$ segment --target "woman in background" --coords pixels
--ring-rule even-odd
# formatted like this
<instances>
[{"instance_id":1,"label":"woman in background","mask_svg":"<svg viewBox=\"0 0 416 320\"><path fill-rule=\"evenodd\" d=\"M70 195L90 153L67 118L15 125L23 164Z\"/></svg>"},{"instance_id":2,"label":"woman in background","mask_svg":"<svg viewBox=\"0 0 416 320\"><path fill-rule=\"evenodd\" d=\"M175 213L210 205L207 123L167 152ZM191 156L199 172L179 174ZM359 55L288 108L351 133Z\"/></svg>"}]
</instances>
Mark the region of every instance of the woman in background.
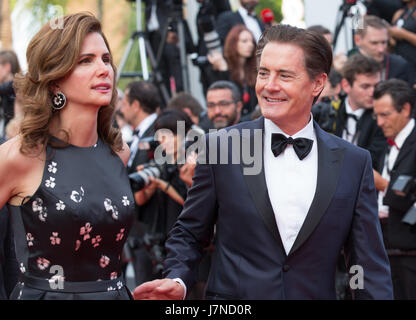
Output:
<instances>
[{"instance_id":1,"label":"woman in background","mask_svg":"<svg viewBox=\"0 0 416 320\"><path fill-rule=\"evenodd\" d=\"M250 115L257 106L257 98L254 90L257 75L256 64L255 49L256 45L252 33L244 25L240 24L232 28L227 35L224 46L224 55L218 54L207 56L210 62L214 71L211 83L218 80L229 80L235 82L239 87L242 93L243 107L241 112L242 120L250 120Z\"/></svg>"}]
</instances>

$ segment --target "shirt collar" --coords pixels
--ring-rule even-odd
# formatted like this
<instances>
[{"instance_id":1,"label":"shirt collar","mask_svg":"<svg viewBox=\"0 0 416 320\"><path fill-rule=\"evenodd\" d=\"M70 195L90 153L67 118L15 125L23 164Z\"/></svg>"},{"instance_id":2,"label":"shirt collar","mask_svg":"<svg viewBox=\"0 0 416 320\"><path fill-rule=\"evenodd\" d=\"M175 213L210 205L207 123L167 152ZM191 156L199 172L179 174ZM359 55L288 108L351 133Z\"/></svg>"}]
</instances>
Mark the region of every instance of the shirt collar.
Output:
<instances>
[{"instance_id":1,"label":"shirt collar","mask_svg":"<svg viewBox=\"0 0 416 320\"><path fill-rule=\"evenodd\" d=\"M313 124L313 119L312 112L310 118L310 119L307 125L293 135L292 134L292 138L299 138L297 137L307 138L312 140L316 140L315 135ZM268 119L264 118L265 135L267 137L271 136L272 133L281 133L287 137L290 136L284 132L272 121Z\"/></svg>"},{"instance_id":2,"label":"shirt collar","mask_svg":"<svg viewBox=\"0 0 416 320\"><path fill-rule=\"evenodd\" d=\"M248 11L243 7L241 5L238 9L238 11L243 18L248 17L254 18L254 16L248 13Z\"/></svg>"},{"instance_id":3,"label":"shirt collar","mask_svg":"<svg viewBox=\"0 0 416 320\"><path fill-rule=\"evenodd\" d=\"M353 111L349 103L349 98L348 96L345 100L345 105L346 109L345 109L347 114L353 114L360 118L365 111L366 110L362 108L356 109L358 110Z\"/></svg>"},{"instance_id":4,"label":"shirt collar","mask_svg":"<svg viewBox=\"0 0 416 320\"><path fill-rule=\"evenodd\" d=\"M157 118L157 114L156 113L152 113L143 120L140 123L136 128L139 132L139 137L141 137L145 131L149 128L156 119Z\"/></svg>"},{"instance_id":5,"label":"shirt collar","mask_svg":"<svg viewBox=\"0 0 416 320\"><path fill-rule=\"evenodd\" d=\"M401 148L405 141L412 131L415 125L415 121L413 118L409 120L407 124L398 134L394 140L398 148L401 149Z\"/></svg>"}]
</instances>

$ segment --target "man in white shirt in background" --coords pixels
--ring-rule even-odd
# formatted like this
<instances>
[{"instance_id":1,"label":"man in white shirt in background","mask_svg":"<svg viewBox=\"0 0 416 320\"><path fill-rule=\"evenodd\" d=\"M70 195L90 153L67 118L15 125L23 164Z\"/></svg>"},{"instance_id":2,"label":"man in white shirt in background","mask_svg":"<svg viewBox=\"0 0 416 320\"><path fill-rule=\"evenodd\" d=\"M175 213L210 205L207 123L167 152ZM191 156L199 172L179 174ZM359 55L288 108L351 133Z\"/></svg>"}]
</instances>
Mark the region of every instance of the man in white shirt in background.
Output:
<instances>
[{"instance_id":1,"label":"man in white shirt in background","mask_svg":"<svg viewBox=\"0 0 416 320\"><path fill-rule=\"evenodd\" d=\"M395 299L416 299L416 225L402 220L415 202L415 189L410 189L407 194L398 194L394 191L395 183L400 176L406 175L416 179L416 134L415 121L412 115L415 101L414 92L405 80L391 79L380 83L376 86L374 94L374 114L389 143L381 159L378 171L374 173L377 188L379 192L379 215L382 221L384 239L390 261Z\"/></svg>"},{"instance_id":2,"label":"man in white shirt in background","mask_svg":"<svg viewBox=\"0 0 416 320\"><path fill-rule=\"evenodd\" d=\"M263 22L256 17L254 10L258 4L260 0L240 0L240 6L236 12L229 11L223 12L218 16L216 28L222 43L224 44L226 36L233 26L240 24L244 24L252 33L257 44L262 33L265 29Z\"/></svg>"}]
</instances>

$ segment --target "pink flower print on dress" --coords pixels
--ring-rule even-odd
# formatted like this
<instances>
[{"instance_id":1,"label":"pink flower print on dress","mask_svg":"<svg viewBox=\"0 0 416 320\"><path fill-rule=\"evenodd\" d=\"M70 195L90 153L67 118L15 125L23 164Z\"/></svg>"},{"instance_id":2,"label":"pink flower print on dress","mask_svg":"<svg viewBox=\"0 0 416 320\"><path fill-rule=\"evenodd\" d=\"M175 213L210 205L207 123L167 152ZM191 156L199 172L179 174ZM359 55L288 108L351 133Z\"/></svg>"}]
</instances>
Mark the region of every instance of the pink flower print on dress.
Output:
<instances>
[{"instance_id":1,"label":"pink flower print on dress","mask_svg":"<svg viewBox=\"0 0 416 320\"><path fill-rule=\"evenodd\" d=\"M39 269L42 270L44 270L49 267L50 263L50 261L44 258L39 257L37 260L37 264Z\"/></svg>"},{"instance_id":2,"label":"pink flower print on dress","mask_svg":"<svg viewBox=\"0 0 416 320\"><path fill-rule=\"evenodd\" d=\"M58 237L59 233L57 232L52 232L52 236L50 238L52 246L53 245L59 245L61 241L61 238Z\"/></svg>"},{"instance_id":3,"label":"pink flower print on dress","mask_svg":"<svg viewBox=\"0 0 416 320\"><path fill-rule=\"evenodd\" d=\"M117 279L118 275L117 272L112 272L110 275L110 279L112 280Z\"/></svg>"},{"instance_id":4,"label":"pink flower print on dress","mask_svg":"<svg viewBox=\"0 0 416 320\"><path fill-rule=\"evenodd\" d=\"M92 229L90 222L89 224L89 222L85 224L85 226L80 228L80 235L81 235L85 236L83 238L84 241L90 238L89 232L90 233Z\"/></svg>"},{"instance_id":5,"label":"pink flower print on dress","mask_svg":"<svg viewBox=\"0 0 416 320\"><path fill-rule=\"evenodd\" d=\"M110 262L110 258L104 255L102 255L99 262L101 268L103 268L107 267Z\"/></svg>"},{"instance_id":6,"label":"pink flower print on dress","mask_svg":"<svg viewBox=\"0 0 416 320\"><path fill-rule=\"evenodd\" d=\"M34 238L31 233L27 233L26 237L28 244L29 248L31 246L33 246L33 242Z\"/></svg>"},{"instance_id":7,"label":"pink flower print on dress","mask_svg":"<svg viewBox=\"0 0 416 320\"><path fill-rule=\"evenodd\" d=\"M81 243L81 241L80 240L76 240L75 252L76 251L78 251L80 247Z\"/></svg>"},{"instance_id":8,"label":"pink flower print on dress","mask_svg":"<svg viewBox=\"0 0 416 320\"><path fill-rule=\"evenodd\" d=\"M118 233L116 237L116 241L118 241L122 240L123 236L124 238L124 233L125 229L123 227L121 230L120 228L120 233Z\"/></svg>"},{"instance_id":9,"label":"pink flower print on dress","mask_svg":"<svg viewBox=\"0 0 416 320\"><path fill-rule=\"evenodd\" d=\"M99 246L99 241L100 243L102 239L100 235L97 235L97 236L91 239L91 242L94 248Z\"/></svg>"}]
</instances>

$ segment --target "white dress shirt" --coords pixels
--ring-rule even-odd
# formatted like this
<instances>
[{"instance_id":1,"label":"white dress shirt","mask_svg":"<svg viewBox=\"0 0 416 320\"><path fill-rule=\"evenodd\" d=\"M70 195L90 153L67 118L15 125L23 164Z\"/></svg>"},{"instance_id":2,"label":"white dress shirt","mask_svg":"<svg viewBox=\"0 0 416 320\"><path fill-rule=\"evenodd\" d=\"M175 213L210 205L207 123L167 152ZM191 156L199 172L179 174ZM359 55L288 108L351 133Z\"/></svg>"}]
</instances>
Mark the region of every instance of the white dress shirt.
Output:
<instances>
[{"instance_id":1,"label":"white dress shirt","mask_svg":"<svg viewBox=\"0 0 416 320\"><path fill-rule=\"evenodd\" d=\"M390 173L395 163L400 150L408 136L410 135L415 125L415 119L410 119L406 126L400 131L394 140L397 146L391 146L390 151L385 157L384 168L383 166L382 177L389 181L390 181ZM385 195L385 190L379 192L378 202L379 208L379 216L387 217L389 212L389 207L383 204L383 199Z\"/></svg>"},{"instance_id":2,"label":"white dress shirt","mask_svg":"<svg viewBox=\"0 0 416 320\"><path fill-rule=\"evenodd\" d=\"M265 177L268 193L284 248L287 254L289 253L305 219L315 194L317 181L318 161L317 141L315 132L313 127L312 114L311 119L307 125L301 130L292 136L292 138L307 138L313 140L312 150L304 160L299 160L294 150L292 145L288 145L284 151L276 158L271 150L271 139L272 133L282 133L287 137L288 135L284 132L270 120L265 119L264 144L264 167Z\"/></svg>"},{"instance_id":3,"label":"white dress shirt","mask_svg":"<svg viewBox=\"0 0 416 320\"><path fill-rule=\"evenodd\" d=\"M146 131L153 123L156 119L157 118L157 114L156 113L152 113L143 120L140 123L140 124L134 129L138 131L138 134L133 136L131 145L130 146L130 150L131 154L128 162L127 165L129 167L132 165L134 158L137 152L138 148L139 141L141 137Z\"/></svg>"},{"instance_id":4,"label":"white dress shirt","mask_svg":"<svg viewBox=\"0 0 416 320\"><path fill-rule=\"evenodd\" d=\"M347 117L346 128L343 132L342 138L347 141L356 145L357 144L356 133L357 121L350 117ZM345 101L346 113L355 115L358 119L360 119L365 110L361 108L354 111L352 109L349 103L349 98L347 97Z\"/></svg>"},{"instance_id":5,"label":"white dress shirt","mask_svg":"<svg viewBox=\"0 0 416 320\"><path fill-rule=\"evenodd\" d=\"M239 6L238 11L242 17L243 20L245 25L252 33L256 42L257 44L262 33L261 29L258 22L256 18L248 14L248 12L244 7L240 7Z\"/></svg>"}]
</instances>

